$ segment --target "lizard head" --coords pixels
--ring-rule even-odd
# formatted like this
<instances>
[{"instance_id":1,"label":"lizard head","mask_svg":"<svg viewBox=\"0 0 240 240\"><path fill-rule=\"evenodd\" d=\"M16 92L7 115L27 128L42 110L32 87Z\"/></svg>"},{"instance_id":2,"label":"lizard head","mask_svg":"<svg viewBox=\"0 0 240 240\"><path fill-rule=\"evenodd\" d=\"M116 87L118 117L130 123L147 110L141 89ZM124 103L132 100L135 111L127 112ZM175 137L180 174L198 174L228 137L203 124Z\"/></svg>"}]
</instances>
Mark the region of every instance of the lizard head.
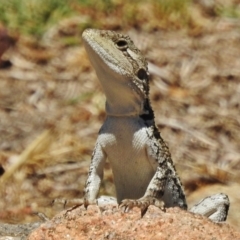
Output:
<instances>
[{"instance_id":1,"label":"lizard head","mask_svg":"<svg viewBox=\"0 0 240 240\"><path fill-rule=\"evenodd\" d=\"M148 101L149 83L149 74L146 61L129 37L112 31L99 30L93 29L86 29L82 35L84 45L89 57L90 61L94 68L102 86L106 96L106 111L108 115L117 116L130 116L146 114L146 110L145 105Z\"/></svg>"}]
</instances>

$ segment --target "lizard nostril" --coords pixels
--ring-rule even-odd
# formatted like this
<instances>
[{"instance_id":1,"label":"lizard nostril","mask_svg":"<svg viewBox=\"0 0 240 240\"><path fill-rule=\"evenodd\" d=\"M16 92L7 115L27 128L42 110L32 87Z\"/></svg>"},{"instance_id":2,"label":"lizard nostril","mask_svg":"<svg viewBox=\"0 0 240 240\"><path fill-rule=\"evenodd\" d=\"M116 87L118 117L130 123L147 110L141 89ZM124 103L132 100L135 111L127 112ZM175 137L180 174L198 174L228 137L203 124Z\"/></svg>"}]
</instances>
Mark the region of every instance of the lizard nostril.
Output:
<instances>
[{"instance_id":1,"label":"lizard nostril","mask_svg":"<svg viewBox=\"0 0 240 240\"><path fill-rule=\"evenodd\" d=\"M121 39L117 41L116 44L119 49L124 50L128 48L128 44L126 40L125 39Z\"/></svg>"}]
</instances>

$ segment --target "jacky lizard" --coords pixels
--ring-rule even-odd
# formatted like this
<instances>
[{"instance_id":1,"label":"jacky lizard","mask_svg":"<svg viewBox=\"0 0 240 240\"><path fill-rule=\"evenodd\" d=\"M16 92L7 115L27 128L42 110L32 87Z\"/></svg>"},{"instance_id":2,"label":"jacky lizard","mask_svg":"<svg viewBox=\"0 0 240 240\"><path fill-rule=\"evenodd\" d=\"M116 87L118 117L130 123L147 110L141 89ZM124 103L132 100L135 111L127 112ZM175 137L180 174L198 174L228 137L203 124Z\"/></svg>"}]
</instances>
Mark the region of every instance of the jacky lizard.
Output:
<instances>
[{"instance_id":1,"label":"jacky lizard","mask_svg":"<svg viewBox=\"0 0 240 240\"><path fill-rule=\"evenodd\" d=\"M88 29L83 32L83 42L89 57L91 63L94 68L99 79L106 97L106 111L107 117L99 133L93 154L85 189L84 204L86 208L90 204L96 204L98 194L103 174L103 169L106 158L108 159L112 168L117 197L117 201L123 209L127 210L136 206L141 209L142 217L145 213L149 205L155 205L161 208L178 206L183 209L187 209L186 199L181 182L176 171L168 148L161 136L155 124L154 117L154 113L150 104L149 95L149 74L146 60L128 36L111 31ZM216 222L225 221L230 203L227 195L221 193L206 198L189 210L194 213L198 213L208 217Z\"/></svg>"}]
</instances>

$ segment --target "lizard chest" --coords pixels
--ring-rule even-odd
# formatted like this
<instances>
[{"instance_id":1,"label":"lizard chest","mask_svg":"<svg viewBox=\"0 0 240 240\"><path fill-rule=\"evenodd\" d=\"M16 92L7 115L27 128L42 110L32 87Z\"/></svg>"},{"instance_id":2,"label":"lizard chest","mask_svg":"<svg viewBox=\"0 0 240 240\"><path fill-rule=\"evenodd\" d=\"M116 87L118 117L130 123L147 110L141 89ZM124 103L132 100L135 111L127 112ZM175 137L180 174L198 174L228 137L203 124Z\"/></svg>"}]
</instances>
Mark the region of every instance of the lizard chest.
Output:
<instances>
[{"instance_id":1,"label":"lizard chest","mask_svg":"<svg viewBox=\"0 0 240 240\"><path fill-rule=\"evenodd\" d=\"M117 193L117 197L119 201L125 198L137 198L143 195L156 170L149 160L147 153L147 144L149 140L146 127L142 119L138 117L108 117L101 129L99 135L99 142L109 161L112 168Z\"/></svg>"},{"instance_id":2,"label":"lizard chest","mask_svg":"<svg viewBox=\"0 0 240 240\"><path fill-rule=\"evenodd\" d=\"M99 138L100 144L107 156L111 163L118 162L131 164L131 162L136 166L138 163L137 157L141 156L147 159L146 150L146 144L149 139L146 131L146 127L143 122L140 118L122 117L108 117L101 129L99 134Z\"/></svg>"}]
</instances>

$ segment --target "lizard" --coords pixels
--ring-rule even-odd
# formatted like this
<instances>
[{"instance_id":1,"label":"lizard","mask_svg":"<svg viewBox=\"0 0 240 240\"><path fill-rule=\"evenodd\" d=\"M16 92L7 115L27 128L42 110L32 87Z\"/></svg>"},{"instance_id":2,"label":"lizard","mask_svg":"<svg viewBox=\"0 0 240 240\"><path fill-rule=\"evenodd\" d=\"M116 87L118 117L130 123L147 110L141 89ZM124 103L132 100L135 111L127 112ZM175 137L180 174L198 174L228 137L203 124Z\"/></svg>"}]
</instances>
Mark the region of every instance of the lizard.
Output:
<instances>
[{"instance_id":1,"label":"lizard","mask_svg":"<svg viewBox=\"0 0 240 240\"><path fill-rule=\"evenodd\" d=\"M108 159L112 169L117 198L117 202L124 211L128 211L134 207L140 207L142 217L145 213L150 205L154 205L162 209L176 206L187 211L187 205L186 198L181 181L177 173L167 145L164 141L155 123L154 114L149 97L149 78L148 63L129 36L108 30L86 29L82 35L83 43L91 63L99 80L106 97L106 119L99 131L92 157L87 180L85 185L83 205L87 208L89 205L97 203L97 197L103 176L104 163ZM205 198L189 210L191 212L201 214L216 222L220 222L226 220L230 204L228 196L222 193L219 193Z\"/></svg>"}]
</instances>

